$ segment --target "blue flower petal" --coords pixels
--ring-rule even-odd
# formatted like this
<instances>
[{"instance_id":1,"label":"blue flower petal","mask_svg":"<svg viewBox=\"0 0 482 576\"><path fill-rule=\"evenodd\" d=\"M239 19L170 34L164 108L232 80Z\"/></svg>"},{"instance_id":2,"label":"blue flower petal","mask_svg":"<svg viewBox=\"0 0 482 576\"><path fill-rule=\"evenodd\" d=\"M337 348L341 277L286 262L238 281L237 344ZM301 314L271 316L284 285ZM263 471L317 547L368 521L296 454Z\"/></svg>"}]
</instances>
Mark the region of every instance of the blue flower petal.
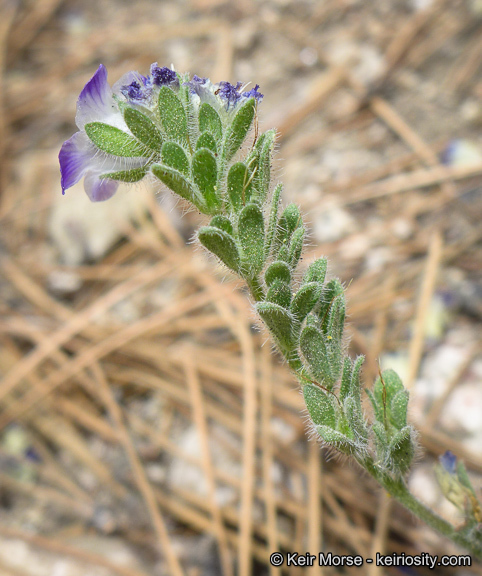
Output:
<instances>
[{"instance_id":1,"label":"blue flower petal","mask_svg":"<svg viewBox=\"0 0 482 576\"><path fill-rule=\"evenodd\" d=\"M87 82L79 96L77 103L76 124L81 130L86 123L94 121L105 121L105 118L110 116L115 112L115 108L112 97L112 90L107 81L107 69L101 64L91 79Z\"/></svg>"},{"instance_id":2,"label":"blue flower petal","mask_svg":"<svg viewBox=\"0 0 482 576\"><path fill-rule=\"evenodd\" d=\"M456 470L456 466L457 458L451 451L446 451L443 455L439 457L440 463L447 472L451 474L455 474Z\"/></svg>"},{"instance_id":3,"label":"blue flower petal","mask_svg":"<svg viewBox=\"0 0 482 576\"><path fill-rule=\"evenodd\" d=\"M119 185L119 182L106 178L99 178L100 174L99 172L95 172L89 171L84 178L84 187L85 191L92 202L96 202L108 200L110 198L115 194Z\"/></svg>"},{"instance_id":4,"label":"blue flower petal","mask_svg":"<svg viewBox=\"0 0 482 576\"><path fill-rule=\"evenodd\" d=\"M91 143L85 133L78 131L69 140L65 141L61 148L59 155L61 178L62 193L64 194L66 189L70 188L80 180L91 164L95 152L95 148Z\"/></svg>"}]
</instances>

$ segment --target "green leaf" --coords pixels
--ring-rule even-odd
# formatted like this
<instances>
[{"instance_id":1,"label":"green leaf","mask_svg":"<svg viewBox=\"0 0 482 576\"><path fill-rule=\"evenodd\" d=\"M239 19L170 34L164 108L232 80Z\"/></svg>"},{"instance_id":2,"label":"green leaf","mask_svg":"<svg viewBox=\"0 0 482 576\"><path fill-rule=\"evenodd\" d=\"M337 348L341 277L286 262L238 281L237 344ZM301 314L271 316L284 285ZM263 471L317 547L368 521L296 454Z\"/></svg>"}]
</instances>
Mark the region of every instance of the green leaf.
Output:
<instances>
[{"instance_id":1,"label":"green leaf","mask_svg":"<svg viewBox=\"0 0 482 576\"><path fill-rule=\"evenodd\" d=\"M265 274L265 281L268 287L276 280L281 281L289 285L291 282L291 271L289 267L286 262L280 261L276 261L271 264L267 267Z\"/></svg>"},{"instance_id":2,"label":"green leaf","mask_svg":"<svg viewBox=\"0 0 482 576\"><path fill-rule=\"evenodd\" d=\"M227 181L227 189L230 202L234 209L237 211L250 200L252 192L252 184L250 181L250 177L248 169L244 163L239 162L232 165L229 171Z\"/></svg>"},{"instance_id":3,"label":"green leaf","mask_svg":"<svg viewBox=\"0 0 482 576\"><path fill-rule=\"evenodd\" d=\"M373 409L375 418L377 422L383 423L384 422L383 413L383 405L379 405L374 396L372 392L368 389L365 390L368 396Z\"/></svg>"},{"instance_id":4,"label":"green leaf","mask_svg":"<svg viewBox=\"0 0 482 576\"><path fill-rule=\"evenodd\" d=\"M462 461L458 461L456 467L456 472L457 478L462 485L466 488L471 491L475 498L477 498L476 493L471 482L466 469L465 465Z\"/></svg>"},{"instance_id":5,"label":"green leaf","mask_svg":"<svg viewBox=\"0 0 482 576\"><path fill-rule=\"evenodd\" d=\"M274 189L271 201L271 207L265 246L265 254L267 259L272 251L274 240L275 234L277 229L278 215L279 203L282 190L282 184L278 184Z\"/></svg>"},{"instance_id":6,"label":"green leaf","mask_svg":"<svg viewBox=\"0 0 482 576\"><path fill-rule=\"evenodd\" d=\"M226 161L229 161L239 149L245 139L253 121L256 107L256 102L254 98L250 98L247 102L242 105L230 124L226 129L224 148L224 157Z\"/></svg>"},{"instance_id":7,"label":"green leaf","mask_svg":"<svg viewBox=\"0 0 482 576\"><path fill-rule=\"evenodd\" d=\"M317 425L315 428L320 437L328 444L347 454L352 454L357 452L360 448L355 441L348 437L344 434L325 425Z\"/></svg>"},{"instance_id":8,"label":"green leaf","mask_svg":"<svg viewBox=\"0 0 482 576\"><path fill-rule=\"evenodd\" d=\"M343 371L339 396L342 403L344 402L347 397L353 398L359 406L361 412L361 393L359 377L360 379L360 373L364 360L364 356L361 355L357 357L353 363L348 357L344 357Z\"/></svg>"},{"instance_id":9,"label":"green leaf","mask_svg":"<svg viewBox=\"0 0 482 576\"><path fill-rule=\"evenodd\" d=\"M238 223L238 236L242 252L242 268L245 274L250 278L254 278L262 270L264 263L264 218L260 207L256 204L249 204L244 207L240 213Z\"/></svg>"},{"instance_id":10,"label":"green leaf","mask_svg":"<svg viewBox=\"0 0 482 576\"><path fill-rule=\"evenodd\" d=\"M344 329L345 315L345 297L343 293L337 296L332 303L329 311L327 333L334 339L341 341Z\"/></svg>"},{"instance_id":11,"label":"green leaf","mask_svg":"<svg viewBox=\"0 0 482 576\"><path fill-rule=\"evenodd\" d=\"M186 176L189 176L189 160L183 148L174 142L165 142L162 146L161 154L162 162L166 165L180 172Z\"/></svg>"},{"instance_id":12,"label":"green leaf","mask_svg":"<svg viewBox=\"0 0 482 576\"><path fill-rule=\"evenodd\" d=\"M204 148L196 151L192 160L192 173L194 181L200 190L205 200L206 205L210 213L214 213L219 209L221 202L217 190L217 164L215 156L210 150Z\"/></svg>"},{"instance_id":13,"label":"green leaf","mask_svg":"<svg viewBox=\"0 0 482 576\"><path fill-rule=\"evenodd\" d=\"M282 217L286 223L286 227L288 232L288 236L291 236L296 229L302 224L302 219L300 211L297 205L292 203L287 206L283 212Z\"/></svg>"},{"instance_id":14,"label":"green leaf","mask_svg":"<svg viewBox=\"0 0 482 576\"><path fill-rule=\"evenodd\" d=\"M404 390L403 384L397 373L393 369L388 369L383 371L381 376L376 379L374 387L374 395L377 402L380 406L384 406L386 401L386 405L387 409L390 409L390 405L397 392Z\"/></svg>"},{"instance_id":15,"label":"green leaf","mask_svg":"<svg viewBox=\"0 0 482 576\"><path fill-rule=\"evenodd\" d=\"M268 290L266 296L266 301L274 303L279 305L286 309L289 309L292 295L290 287L285 283L279 280L275 280L271 285Z\"/></svg>"},{"instance_id":16,"label":"green leaf","mask_svg":"<svg viewBox=\"0 0 482 576\"><path fill-rule=\"evenodd\" d=\"M317 302L321 294L323 285L317 282L314 282L302 285L294 297L291 306L291 311L294 317L298 322L302 322L304 319L311 311Z\"/></svg>"},{"instance_id":17,"label":"green leaf","mask_svg":"<svg viewBox=\"0 0 482 576\"><path fill-rule=\"evenodd\" d=\"M351 359L347 356L345 356L343 366L342 376L341 381L339 395L340 402L343 404L345 400L352 392L351 387L352 363Z\"/></svg>"},{"instance_id":18,"label":"green leaf","mask_svg":"<svg viewBox=\"0 0 482 576\"><path fill-rule=\"evenodd\" d=\"M282 245L276 252L277 254L277 258L282 261L284 261L289 264L289 255L288 248L286 245Z\"/></svg>"},{"instance_id":19,"label":"green leaf","mask_svg":"<svg viewBox=\"0 0 482 576\"><path fill-rule=\"evenodd\" d=\"M111 155L122 157L150 157L153 152L143 145L130 135L115 127L99 122L93 122L85 125L84 128L87 135L97 148Z\"/></svg>"},{"instance_id":20,"label":"green leaf","mask_svg":"<svg viewBox=\"0 0 482 576\"><path fill-rule=\"evenodd\" d=\"M390 406L390 421L397 429L401 429L407 425L407 412L408 408L409 394L407 390L399 390L395 395L391 401Z\"/></svg>"},{"instance_id":21,"label":"green leaf","mask_svg":"<svg viewBox=\"0 0 482 576\"><path fill-rule=\"evenodd\" d=\"M168 166L160 164L153 164L151 168L152 173L168 187L174 192L183 198L196 205L202 212L206 213L202 199L197 198L195 191L189 181L184 177L182 173Z\"/></svg>"},{"instance_id":22,"label":"green leaf","mask_svg":"<svg viewBox=\"0 0 482 576\"><path fill-rule=\"evenodd\" d=\"M213 136L207 131L201 134L198 139L196 143L196 149L206 148L210 150L215 154L217 153L217 146Z\"/></svg>"},{"instance_id":23,"label":"green leaf","mask_svg":"<svg viewBox=\"0 0 482 576\"><path fill-rule=\"evenodd\" d=\"M166 86L161 86L159 93L159 108L160 122L163 130L167 138L173 140L185 146L188 142L187 119L185 110L181 101L175 93L175 92Z\"/></svg>"},{"instance_id":24,"label":"green leaf","mask_svg":"<svg viewBox=\"0 0 482 576\"><path fill-rule=\"evenodd\" d=\"M386 431L381 421L377 421L372 424L372 431L374 431L377 448L377 454L382 461L386 459L387 455L388 446L388 442L387 438Z\"/></svg>"},{"instance_id":25,"label":"green leaf","mask_svg":"<svg viewBox=\"0 0 482 576\"><path fill-rule=\"evenodd\" d=\"M107 173L100 176L101 179L106 178L118 181L129 183L133 183L142 180L146 174L146 168L138 168L136 169Z\"/></svg>"},{"instance_id":26,"label":"green leaf","mask_svg":"<svg viewBox=\"0 0 482 576\"><path fill-rule=\"evenodd\" d=\"M203 103L200 107L199 112L199 129L201 133L207 132L211 134L216 142L220 141L222 137L222 125L221 120L218 113L211 105L207 103Z\"/></svg>"},{"instance_id":27,"label":"green leaf","mask_svg":"<svg viewBox=\"0 0 482 576\"><path fill-rule=\"evenodd\" d=\"M309 366L310 371L314 378L330 390L336 382L336 379L332 376L327 347L323 333L313 326L306 326L301 333L300 342L300 349L305 359Z\"/></svg>"},{"instance_id":28,"label":"green leaf","mask_svg":"<svg viewBox=\"0 0 482 576\"><path fill-rule=\"evenodd\" d=\"M319 387L312 384L307 384L303 386L303 395L310 417L315 425L324 425L330 428L336 428L336 414L333 397L322 390Z\"/></svg>"},{"instance_id":29,"label":"green leaf","mask_svg":"<svg viewBox=\"0 0 482 576\"><path fill-rule=\"evenodd\" d=\"M355 360L353 364L353 368L351 378L351 393L354 397L358 396L361 402L360 374L365 358L363 355L359 355Z\"/></svg>"},{"instance_id":30,"label":"green leaf","mask_svg":"<svg viewBox=\"0 0 482 576\"><path fill-rule=\"evenodd\" d=\"M301 256L303 248L304 236L305 231L303 227L300 227L295 230L292 236L289 249L288 258L288 263L292 266L293 270L297 265Z\"/></svg>"},{"instance_id":31,"label":"green leaf","mask_svg":"<svg viewBox=\"0 0 482 576\"><path fill-rule=\"evenodd\" d=\"M361 406L356 399L350 396L345 399L344 406L344 411L351 431L357 440L365 444L368 440L368 433L361 408Z\"/></svg>"},{"instance_id":32,"label":"green leaf","mask_svg":"<svg viewBox=\"0 0 482 576\"><path fill-rule=\"evenodd\" d=\"M257 146L259 150L255 161L256 169L255 181L254 185L257 191L257 197L262 204L265 200L269 192L271 181L271 166L276 130L270 130L264 134L262 139L258 140Z\"/></svg>"},{"instance_id":33,"label":"green leaf","mask_svg":"<svg viewBox=\"0 0 482 576\"><path fill-rule=\"evenodd\" d=\"M233 226L231 220L227 217L223 215L216 215L211 219L210 225L225 231L233 237Z\"/></svg>"},{"instance_id":34,"label":"green leaf","mask_svg":"<svg viewBox=\"0 0 482 576\"><path fill-rule=\"evenodd\" d=\"M288 310L276 304L268 302L258 302L256 305L256 310L272 334L278 344L283 351L287 352L291 351L293 347L293 343L291 335L292 319L291 315Z\"/></svg>"},{"instance_id":35,"label":"green leaf","mask_svg":"<svg viewBox=\"0 0 482 576\"><path fill-rule=\"evenodd\" d=\"M310 264L305 274L303 279L303 283L318 282L323 283L325 279L327 268L327 258L320 258Z\"/></svg>"},{"instance_id":36,"label":"green leaf","mask_svg":"<svg viewBox=\"0 0 482 576\"><path fill-rule=\"evenodd\" d=\"M124 112L124 118L127 125L136 138L150 149L159 153L162 145L162 138L160 133L156 126L151 119L137 110L132 108L126 108Z\"/></svg>"},{"instance_id":37,"label":"green leaf","mask_svg":"<svg viewBox=\"0 0 482 576\"><path fill-rule=\"evenodd\" d=\"M227 267L236 272L239 272L240 264L240 259L238 250L234 239L230 234L223 230L215 227L207 226L201 228L198 232L198 237L202 245L219 258Z\"/></svg>"},{"instance_id":38,"label":"green leaf","mask_svg":"<svg viewBox=\"0 0 482 576\"><path fill-rule=\"evenodd\" d=\"M396 433L393 437L388 448L390 459L391 468L396 471L402 474L406 473L409 469L415 454L415 445L412 438L412 429L410 426L406 426Z\"/></svg>"},{"instance_id":39,"label":"green leaf","mask_svg":"<svg viewBox=\"0 0 482 576\"><path fill-rule=\"evenodd\" d=\"M328 325L330 317L329 315L330 309L336 297L344 293L343 287L338 278L334 278L324 285L323 293L316 311L321 320L321 328L326 334L328 331Z\"/></svg>"}]
</instances>

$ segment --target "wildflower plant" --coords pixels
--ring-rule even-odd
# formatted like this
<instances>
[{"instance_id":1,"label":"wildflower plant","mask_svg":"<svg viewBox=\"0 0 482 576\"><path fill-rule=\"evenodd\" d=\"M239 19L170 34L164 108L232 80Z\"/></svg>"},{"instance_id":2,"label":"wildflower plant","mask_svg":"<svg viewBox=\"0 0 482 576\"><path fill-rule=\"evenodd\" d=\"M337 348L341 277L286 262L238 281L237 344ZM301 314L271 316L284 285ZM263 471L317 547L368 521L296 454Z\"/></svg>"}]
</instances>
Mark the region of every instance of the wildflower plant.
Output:
<instances>
[{"instance_id":1,"label":"wildflower plant","mask_svg":"<svg viewBox=\"0 0 482 576\"><path fill-rule=\"evenodd\" d=\"M368 394L373 410L371 417L363 410L360 376L364 357L351 358L345 353L344 336L346 305L344 286L337 278L327 279L327 260L321 258L311 263L300 280L297 271L302 254L306 230L299 208L293 203L281 208L282 184L272 184L271 166L276 134L275 129L258 134L256 118L258 106L263 98L257 85L253 88L227 82L213 84L209 79L180 73L152 64L148 77L131 71L110 88L105 67L101 64L78 98L76 120L79 131L63 144L59 155L63 193L83 177L85 192L93 202L108 200L115 193L120 182L134 183L146 177L159 181L211 219L195 233L200 243L224 265L244 280L249 288L257 313L264 323L279 351L299 381L312 429L326 446L354 459L394 497L433 528L482 558L482 528L481 507L462 464L456 465L453 456L444 456L436 474L446 496L459 507L466 521L456 529L415 498L408 490L406 478L417 450L416 432L407 419L409 395L398 375L392 370L382 371Z\"/></svg>"}]
</instances>

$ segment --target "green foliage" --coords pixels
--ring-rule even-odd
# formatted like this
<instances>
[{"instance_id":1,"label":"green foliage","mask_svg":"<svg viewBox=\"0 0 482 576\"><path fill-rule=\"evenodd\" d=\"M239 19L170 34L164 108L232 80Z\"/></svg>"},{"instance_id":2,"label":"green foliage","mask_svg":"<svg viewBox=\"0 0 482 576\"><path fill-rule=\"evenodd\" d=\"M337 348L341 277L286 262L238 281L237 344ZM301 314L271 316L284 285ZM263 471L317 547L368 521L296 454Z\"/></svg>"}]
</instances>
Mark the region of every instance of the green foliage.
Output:
<instances>
[{"instance_id":1,"label":"green foliage","mask_svg":"<svg viewBox=\"0 0 482 576\"><path fill-rule=\"evenodd\" d=\"M409 395L399 377L393 370L385 370L376 380L373 393L368 392L374 411L376 421L372 428L375 435L378 457L387 469L402 475L408 471L414 456L416 447L413 428L407 424L407 410Z\"/></svg>"},{"instance_id":2,"label":"green foliage","mask_svg":"<svg viewBox=\"0 0 482 576\"><path fill-rule=\"evenodd\" d=\"M265 201L269 193L271 181L271 166L276 134L276 130L270 130L264 134L258 139L251 158L249 162L250 167L253 171L256 170L254 180L254 186L257 192L256 197L261 202Z\"/></svg>"},{"instance_id":3,"label":"green foliage","mask_svg":"<svg viewBox=\"0 0 482 576\"><path fill-rule=\"evenodd\" d=\"M212 135L212 136L217 143L221 141L223 132L221 119L217 111L208 103L204 103L200 106L198 119L199 123L199 129L201 133L207 132Z\"/></svg>"},{"instance_id":4,"label":"green foliage","mask_svg":"<svg viewBox=\"0 0 482 576\"><path fill-rule=\"evenodd\" d=\"M326 276L327 268L327 258L320 258L310 264L304 276L303 281L304 283L317 282L323 284Z\"/></svg>"},{"instance_id":5,"label":"green foliage","mask_svg":"<svg viewBox=\"0 0 482 576\"><path fill-rule=\"evenodd\" d=\"M277 304L269 302L258 302L256 305L256 310L271 332L280 348L284 352L289 353L293 349L292 328L293 319L289 311L283 307Z\"/></svg>"},{"instance_id":6,"label":"green foliage","mask_svg":"<svg viewBox=\"0 0 482 576\"><path fill-rule=\"evenodd\" d=\"M328 331L328 327L330 319L329 312L336 297L344 294L343 287L339 279L335 278L326 283L324 286L323 292L316 310L315 311L319 317L321 322L321 328L326 334Z\"/></svg>"},{"instance_id":7,"label":"green foliage","mask_svg":"<svg viewBox=\"0 0 482 576\"><path fill-rule=\"evenodd\" d=\"M238 226L238 234L242 257L242 269L247 278L253 278L259 274L264 264L264 220L262 212L260 208L257 204L247 204L241 211L239 215Z\"/></svg>"},{"instance_id":8,"label":"green foliage","mask_svg":"<svg viewBox=\"0 0 482 576\"><path fill-rule=\"evenodd\" d=\"M393 435L388 446L387 453L387 466L399 474L405 474L409 469L415 454L415 443L413 439L413 430L411 426L405 426Z\"/></svg>"},{"instance_id":9,"label":"green foliage","mask_svg":"<svg viewBox=\"0 0 482 576\"><path fill-rule=\"evenodd\" d=\"M315 425L323 425L335 429L337 420L336 417L335 401L333 396L327 393L314 384L307 384L303 386L303 396L311 419Z\"/></svg>"},{"instance_id":10,"label":"green foliage","mask_svg":"<svg viewBox=\"0 0 482 576\"><path fill-rule=\"evenodd\" d=\"M192 161L192 170L193 180L204 198L208 213L214 214L219 209L221 202L217 189L217 177L218 175L216 159L212 151L205 148L201 148L194 153Z\"/></svg>"},{"instance_id":11,"label":"green foliage","mask_svg":"<svg viewBox=\"0 0 482 576\"><path fill-rule=\"evenodd\" d=\"M151 167L151 172L169 188L181 197L196 205L200 210L205 211L204 203L202 198L200 198L191 182L180 172L164 164L153 164Z\"/></svg>"},{"instance_id":12,"label":"green foliage","mask_svg":"<svg viewBox=\"0 0 482 576\"><path fill-rule=\"evenodd\" d=\"M224 231L233 236L234 232L233 229L233 225L230 219L226 216L220 214L213 217L210 223L210 226L218 228Z\"/></svg>"},{"instance_id":13,"label":"green foliage","mask_svg":"<svg viewBox=\"0 0 482 576\"><path fill-rule=\"evenodd\" d=\"M313 326L306 326L301 333L300 342L300 349L308 365L308 368L314 379L324 386L330 391L336 382L336 378L333 375L329 360L328 348L325 335L320 330Z\"/></svg>"},{"instance_id":14,"label":"green foliage","mask_svg":"<svg viewBox=\"0 0 482 576\"><path fill-rule=\"evenodd\" d=\"M325 444L353 457L396 497L403 493L407 502L403 477L408 472L416 451L416 433L407 420L409 393L394 370L385 370L376 381L372 391L367 390L373 409L373 422L368 424L361 397L360 374L364 359L361 355L353 361L344 352L343 341L346 312L345 290L337 277L327 281L327 259L320 258L310 264L301 281L298 266L302 256L305 232L300 209L294 204L289 204L280 212L281 183L272 188L271 166L276 134L274 129L258 135L243 158L240 152L256 115L256 100L252 98L230 107L222 103L217 108L217 93L212 94L211 104L194 102L186 78L179 76L179 87L174 90L166 86L160 87L157 112L122 102L119 106L130 133L100 122L85 124L85 133L98 149L113 156L145 158L145 167L107 173L100 177L126 182L138 182L149 171L178 195L212 217L209 226L201 227L197 235L200 243L226 266L246 280L259 315L302 386L303 396L312 425ZM477 540L482 555L482 510L463 464L459 463L456 468L437 467L437 477L445 494L464 515L466 524L456 533L455 542L462 534L472 541ZM416 503L411 510L421 511ZM240 161L232 162L237 153Z\"/></svg>"},{"instance_id":15,"label":"green foliage","mask_svg":"<svg viewBox=\"0 0 482 576\"><path fill-rule=\"evenodd\" d=\"M229 161L239 149L244 141L251 126L254 118L256 103L255 98L250 98L247 102L242 105L231 122L226 129L224 144L224 157L226 161Z\"/></svg>"},{"instance_id":16,"label":"green foliage","mask_svg":"<svg viewBox=\"0 0 482 576\"><path fill-rule=\"evenodd\" d=\"M272 283L276 281L280 281L288 285L290 284L291 280L291 270L286 262L280 261L275 261L269 265L265 273L265 281L267 286L271 286Z\"/></svg>"},{"instance_id":17,"label":"green foliage","mask_svg":"<svg viewBox=\"0 0 482 576\"><path fill-rule=\"evenodd\" d=\"M266 234L265 253L267 258L274 250L274 239L276 234L278 218L278 214L281 192L282 194L282 185L278 184L275 188L272 195L270 213L269 217L267 235Z\"/></svg>"},{"instance_id":18,"label":"green foliage","mask_svg":"<svg viewBox=\"0 0 482 576\"><path fill-rule=\"evenodd\" d=\"M206 148L210 150L215 154L217 154L217 145L215 140L213 136L208 132L206 131L201 134L196 143L196 149Z\"/></svg>"},{"instance_id":19,"label":"green foliage","mask_svg":"<svg viewBox=\"0 0 482 576\"><path fill-rule=\"evenodd\" d=\"M161 156L162 162L166 165L181 173L185 176L189 176L189 160L183 148L176 143L170 141L163 143L161 151Z\"/></svg>"},{"instance_id":20,"label":"green foliage","mask_svg":"<svg viewBox=\"0 0 482 576\"><path fill-rule=\"evenodd\" d=\"M266 301L274 303L279 305L288 311L290 307L291 299L292 296L290 286L284 282L280 280L274 280L270 286L267 292L266 297Z\"/></svg>"},{"instance_id":21,"label":"green foliage","mask_svg":"<svg viewBox=\"0 0 482 576\"><path fill-rule=\"evenodd\" d=\"M166 139L172 140L182 145L188 145L189 140L188 135L186 112L182 103L178 96L171 89L166 86L161 86L159 93L159 114L161 126Z\"/></svg>"},{"instance_id":22,"label":"green foliage","mask_svg":"<svg viewBox=\"0 0 482 576\"><path fill-rule=\"evenodd\" d=\"M162 138L160 133L156 126L151 119L137 110L132 108L126 108L124 112L124 120L134 136L151 150L158 153L162 145Z\"/></svg>"},{"instance_id":23,"label":"green foliage","mask_svg":"<svg viewBox=\"0 0 482 576\"><path fill-rule=\"evenodd\" d=\"M139 168L125 171L119 171L105 174L101 175L101 178L107 178L118 181L128 183L132 183L137 182L143 179L147 172L146 168Z\"/></svg>"},{"instance_id":24,"label":"green foliage","mask_svg":"<svg viewBox=\"0 0 482 576\"><path fill-rule=\"evenodd\" d=\"M355 454L359 451L359 447L353 439L344 434L325 425L316 425L316 431L325 443L337 449L346 454Z\"/></svg>"},{"instance_id":25,"label":"green foliage","mask_svg":"<svg viewBox=\"0 0 482 576\"><path fill-rule=\"evenodd\" d=\"M298 227L302 225L302 219L300 211L296 204L292 203L286 207L280 220L280 226L287 230L287 237L289 238Z\"/></svg>"},{"instance_id":26,"label":"green foliage","mask_svg":"<svg viewBox=\"0 0 482 576\"><path fill-rule=\"evenodd\" d=\"M314 307L321 296L323 285L318 282L311 282L302 285L294 297L291 306L291 311L295 319L300 323L304 320Z\"/></svg>"},{"instance_id":27,"label":"green foliage","mask_svg":"<svg viewBox=\"0 0 482 576\"><path fill-rule=\"evenodd\" d=\"M234 238L226 231L217 227L211 226L201 227L198 233L199 240L204 247L215 255L229 268L235 272L239 272L240 266L240 256Z\"/></svg>"},{"instance_id":28,"label":"green foliage","mask_svg":"<svg viewBox=\"0 0 482 576\"><path fill-rule=\"evenodd\" d=\"M85 125L84 129L89 138L97 148L109 154L120 157L151 157L152 151L135 138L115 127L101 122L93 122Z\"/></svg>"},{"instance_id":29,"label":"green foliage","mask_svg":"<svg viewBox=\"0 0 482 576\"><path fill-rule=\"evenodd\" d=\"M227 181L227 190L230 203L235 211L239 211L241 207L246 205L246 203L250 200L252 192L252 184L247 166L243 162L239 162L232 165L229 171Z\"/></svg>"},{"instance_id":30,"label":"green foliage","mask_svg":"<svg viewBox=\"0 0 482 576\"><path fill-rule=\"evenodd\" d=\"M290 243L288 255L288 262L293 269L297 266L302 254L304 238L305 231L304 227L299 227L293 232Z\"/></svg>"}]
</instances>

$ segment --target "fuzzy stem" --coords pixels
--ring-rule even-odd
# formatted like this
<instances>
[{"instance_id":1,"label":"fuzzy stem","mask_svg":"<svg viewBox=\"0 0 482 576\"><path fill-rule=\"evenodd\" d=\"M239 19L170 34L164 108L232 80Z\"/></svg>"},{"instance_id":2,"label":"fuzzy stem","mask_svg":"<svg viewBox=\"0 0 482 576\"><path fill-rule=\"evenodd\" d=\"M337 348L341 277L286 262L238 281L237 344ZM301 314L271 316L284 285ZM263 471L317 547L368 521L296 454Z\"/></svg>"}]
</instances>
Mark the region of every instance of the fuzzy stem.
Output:
<instances>
[{"instance_id":1,"label":"fuzzy stem","mask_svg":"<svg viewBox=\"0 0 482 576\"><path fill-rule=\"evenodd\" d=\"M260 281L259 277L257 276L251 279L246 279L247 284L250 290L250 292L255 302L259 302L264 300L265 295L264 294L264 290Z\"/></svg>"},{"instance_id":2,"label":"fuzzy stem","mask_svg":"<svg viewBox=\"0 0 482 576\"><path fill-rule=\"evenodd\" d=\"M360 464L379 484L383 486L390 495L414 514L419 519L455 543L465 548L471 552L474 557L482 560L482 543L475 542L462 532L457 530L453 525L445 520L426 506L411 493L403 479L394 479L382 471L376 466L371 458L363 460L358 460Z\"/></svg>"}]
</instances>

